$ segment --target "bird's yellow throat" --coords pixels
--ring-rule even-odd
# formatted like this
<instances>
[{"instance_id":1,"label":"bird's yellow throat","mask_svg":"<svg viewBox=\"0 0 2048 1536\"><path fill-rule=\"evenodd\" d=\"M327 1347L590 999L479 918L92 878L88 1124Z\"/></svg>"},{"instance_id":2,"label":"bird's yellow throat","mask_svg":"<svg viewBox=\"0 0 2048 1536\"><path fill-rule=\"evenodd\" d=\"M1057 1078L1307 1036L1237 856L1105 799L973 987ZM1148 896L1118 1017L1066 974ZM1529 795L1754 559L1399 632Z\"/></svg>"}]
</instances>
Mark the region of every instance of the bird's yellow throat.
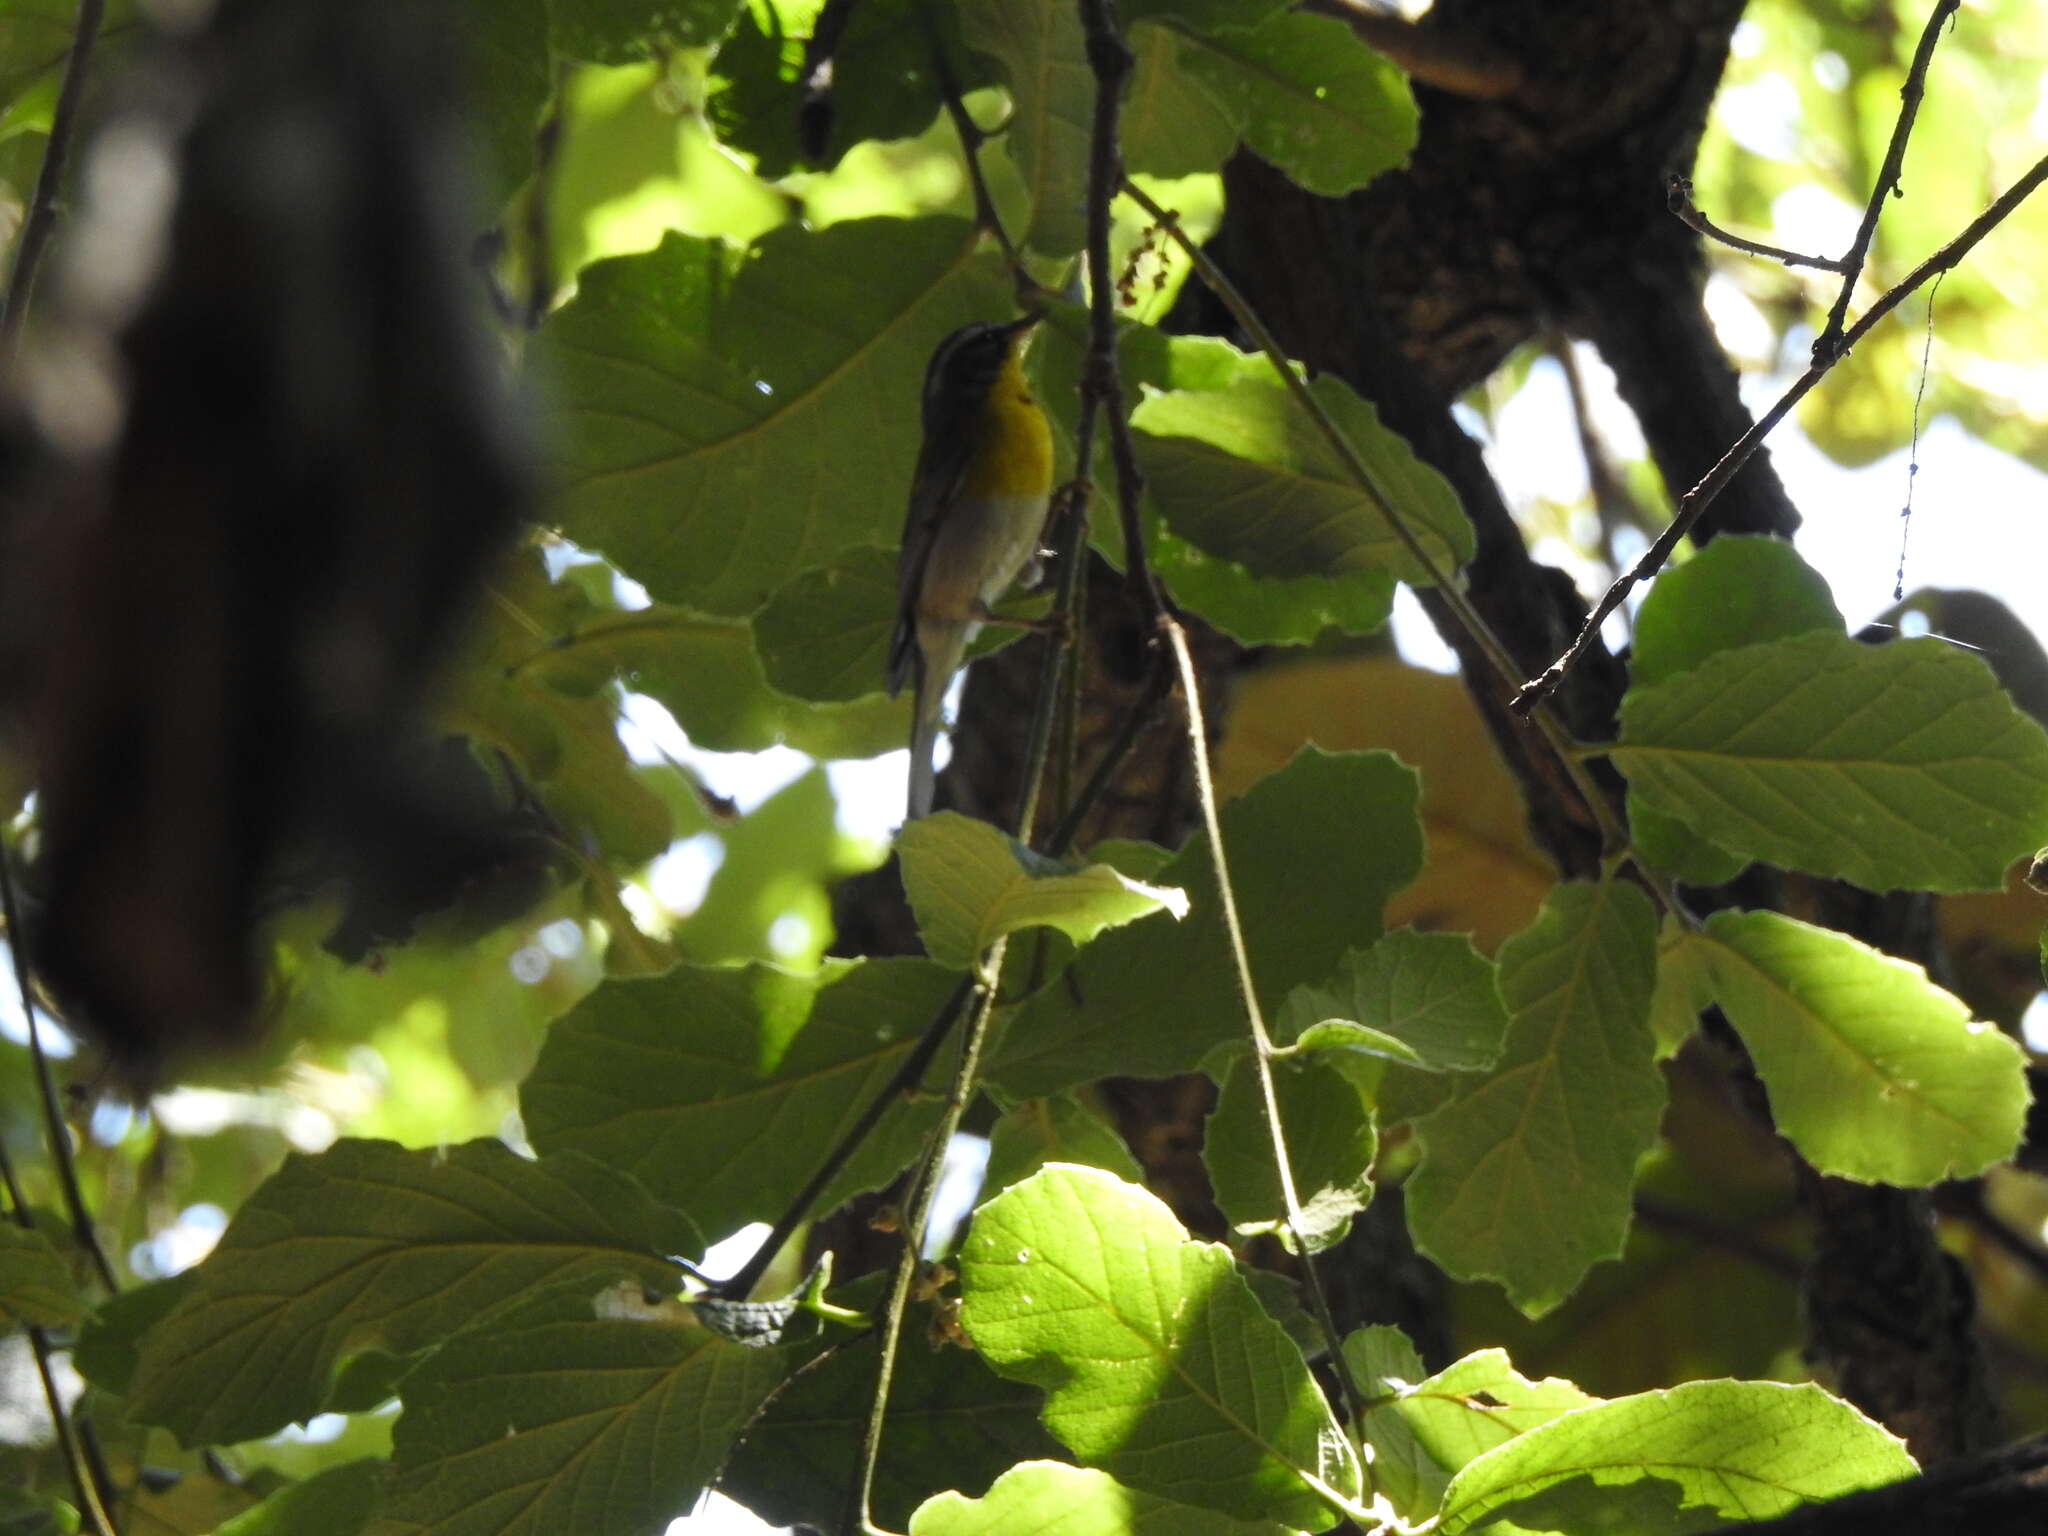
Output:
<instances>
[{"instance_id":1,"label":"bird's yellow throat","mask_svg":"<svg viewBox=\"0 0 2048 1536\"><path fill-rule=\"evenodd\" d=\"M977 427L980 439L960 491L967 496L1043 496L1050 491L1053 469L1052 439L1047 419L1033 396L1022 369L1022 342L1013 345L1001 371L988 393Z\"/></svg>"}]
</instances>

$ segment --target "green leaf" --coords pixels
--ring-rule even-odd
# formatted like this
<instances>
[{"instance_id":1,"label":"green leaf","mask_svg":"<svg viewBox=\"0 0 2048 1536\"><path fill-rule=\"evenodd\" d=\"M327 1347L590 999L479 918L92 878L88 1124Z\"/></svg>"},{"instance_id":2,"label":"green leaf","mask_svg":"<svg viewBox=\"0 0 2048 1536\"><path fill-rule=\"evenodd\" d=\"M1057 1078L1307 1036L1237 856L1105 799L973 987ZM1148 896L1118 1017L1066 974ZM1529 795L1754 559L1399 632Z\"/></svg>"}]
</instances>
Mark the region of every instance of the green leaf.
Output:
<instances>
[{"instance_id":1,"label":"green leaf","mask_svg":"<svg viewBox=\"0 0 2048 1536\"><path fill-rule=\"evenodd\" d=\"M2023 1051L1992 1024L1971 1022L1966 1004L1930 982L1922 968L1873 950L1846 935L1770 912L1721 912L1710 917L1704 940L1714 997L1746 1044L1769 1093L1775 1125L1819 1171L1862 1181L1917 1187L1976 1174L2011 1157L2022 1136L2029 1099Z\"/></svg>"},{"instance_id":2,"label":"green leaf","mask_svg":"<svg viewBox=\"0 0 2048 1536\"><path fill-rule=\"evenodd\" d=\"M1621 742L1611 755L1643 801L1725 848L1789 868L1852 881L1869 889L1997 890L2012 859L2048 840L2048 734L2014 709L1983 660L1930 637L1869 648L1837 634L1818 632L1718 653L1661 685L1630 689L1621 710Z\"/></svg>"},{"instance_id":3,"label":"green leaf","mask_svg":"<svg viewBox=\"0 0 2048 1536\"><path fill-rule=\"evenodd\" d=\"M577 297L551 317L528 353L535 370L552 383L546 425L556 453L552 517L572 539L602 550L657 597L714 615L744 617L795 576L858 546L894 547L920 439L918 399L927 356L946 333L969 319L1007 313L1009 301L997 266L975 255L976 235L964 220L938 218L853 220L817 232L786 225L757 241L735 274L732 255L716 243L672 235L651 253L596 263L582 271Z\"/></svg>"},{"instance_id":4,"label":"green leaf","mask_svg":"<svg viewBox=\"0 0 2048 1536\"><path fill-rule=\"evenodd\" d=\"M1190 31L1243 30L1254 28L1289 8L1290 0L1133 0L1119 7L1119 14L1130 24L1148 19L1175 24Z\"/></svg>"},{"instance_id":5,"label":"green leaf","mask_svg":"<svg viewBox=\"0 0 2048 1536\"><path fill-rule=\"evenodd\" d=\"M1001 64L1014 105L1000 142L1022 176L1029 196L1031 219L1021 238L1036 251L1054 257L1078 252L1086 236L1085 204L1095 80L1087 61L1077 8L1063 0L958 0L959 26L969 47Z\"/></svg>"},{"instance_id":6,"label":"green leaf","mask_svg":"<svg viewBox=\"0 0 2048 1536\"><path fill-rule=\"evenodd\" d=\"M107 1297L83 1323L73 1354L73 1364L88 1381L107 1392L123 1396L129 1392L142 1340L197 1284L201 1274L195 1267L163 1280L146 1283Z\"/></svg>"},{"instance_id":7,"label":"green leaf","mask_svg":"<svg viewBox=\"0 0 2048 1536\"><path fill-rule=\"evenodd\" d=\"M1221 810L1223 828L1260 1003L1270 1011L1298 984L1326 981L1348 949L1377 939L1385 899L1412 879L1423 862L1416 774L1387 753L1330 754L1311 747ZM990 1078L1015 1097L1030 1097L1113 1074L1160 1076L1193 1069L1216 1046L1244 1038L1242 1007L1218 909L1215 878L1205 836L1197 836L1158 875L1158 883L1184 889L1192 902L1189 919L1176 924L1144 923L1101 937L1077 958L1068 973L1073 983L1046 987L1019 1010L991 1057Z\"/></svg>"},{"instance_id":8,"label":"green leaf","mask_svg":"<svg viewBox=\"0 0 2048 1536\"><path fill-rule=\"evenodd\" d=\"M988 823L951 812L941 812L906 824L897 840L905 890L929 954L936 963L954 969L969 968L996 938L1031 927L1050 927L1082 945L1104 930L1162 911L1184 918L1189 900L1181 890L1141 883L1104 864L1077 866L1037 854Z\"/></svg>"},{"instance_id":9,"label":"green leaf","mask_svg":"<svg viewBox=\"0 0 2048 1536\"><path fill-rule=\"evenodd\" d=\"M1361 1482L1358 1463L1293 1342L1261 1308L1221 1246L1191 1241L1156 1198L1097 1170L1053 1165L980 1208L961 1252L962 1324L982 1355L1001 1373L1046 1389L1045 1424L1085 1463L1145 1492L1245 1518L1323 1530L1337 1517L1333 1498L1356 1500Z\"/></svg>"},{"instance_id":10,"label":"green leaf","mask_svg":"<svg viewBox=\"0 0 2048 1536\"><path fill-rule=\"evenodd\" d=\"M614 1291L595 1298L561 1294L539 1297L512 1315L454 1338L406 1381L394 1441L393 1480L370 1536L495 1536L508 1532L604 1532L606 1536L657 1536L710 1483L734 1438L794 1363L785 1350L738 1345L703 1328L680 1301L646 1306L637 1295Z\"/></svg>"},{"instance_id":11,"label":"green leaf","mask_svg":"<svg viewBox=\"0 0 2048 1536\"><path fill-rule=\"evenodd\" d=\"M1426 1379L1418 1368L1408 1376L1409 1359L1395 1362L1405 1372L1396 1381L1371 1366L1384 1349L1375 1350L1371 1329L1347 1337L1344 1346L1365 1391L1373 1397L1390 1397L1367 1410L1362 1430L1373 1449L1376 1486L1408 1521L1420 1521L1435 1514L1453 1475L1479 1456L1541 1424L1600 1401L1570 1383L1553 1377L1532 1383L1514 1370L1502 1349L1481 1350Z\"/></svg>"},{"instance_id":12,"label":"green leaf","mask_svg":"<svg viewBox=\"0 0 2048 1536\"><path fill-rule=\"evenodd\" d=\"M696 1254L702 1243L693 1227L622 1174L578 1156L527 1162L496 1141L477 1141L443 1152L407 1150L389 1142L343 1140L318 1156L294 1155L244 1203L187 1295L141 1341L128 1405L135 1419L172 1428L186 1444L218 1444L253 1438L310 1416L326 1404L337 1370L352 1357L371 1350L402 1356L423 1350L542 1289L577 1286L592 1290L622 1275L649 1286L673 1288L680 1276L664 1254Z\"/></svg>"},{"instance_id":13,"label":"green leaf","mask_svg":"<svg viewBox=\"0 0 2048 1536\"><path fill-rule=\"evenodd\" d=\"M1373 567L1420 586L1431 580L1428 570L1410 554L1377 501L1361 487L1288 391L1276 382L1242 378L1222 388L1172 391L1148 396L1131 416L1139 455L1152 495L1172 529L1200 548L1261 576L1327 576ZM1309 386L1442 575L1471 558L1474 535L1453 491L1436 471L1418 461L1402 438L1381 426L1373 406L1332 375L1322 375Z\"/></svg>"},{"instance_id":14,"label":"green leaf","mask_svg":"<svg viewBox=\"0 0 2048 1536\"><path fill-rule=\"evenodd\" d=\"M1632 684L1643 688L1669 679L1720 651L1817 630L1844 633L1844 624L1824 580L1784 541L1767 537L1723 536L1681 565L1668 568L1653 584L1637 618L1630 660ZM1733 878L1749 861L1706 840L1677 820L1643 804L1632 792L1628 811L1633 845L1652 864L1696 885L1721 884Z\"/></svg>"},{"instance_id":15,"label":"green leaf","mask_svg":"<svg viewBox=\"0 0 2048 1536\"><path fill-rule=\"evenodd\" d=\"M853 549L828 566L806 572L779 590L753 618L752 629L764 672L774 687L804 699L846 701L878 693L885 682L887 648L898 601L895 551L876 548ZM898 736L908 732L902 705L892 706Z\"/></svg>"},{"instance_id":16,"label":"green leaf","mask_svg":"<svg viewBox=\"0 0 2048 1536\"><path fill-rule=\"evenodd\" d=\"M1178 600L1245 644L1307 644L1332 629L1346 634L1367 634L1384 627L1392 607L1395 580L1383 566L1365 565L1338 574L1316 571L1290 576L1251 571L1243 564L1204 550L1166 525L1149 493L1144 509L1145 535L1154 570ZM1128 390L1212 391L1240 382L1277 383L1268 360L1213 337L1169 336L1148 325L1125 325L1119 336L1119 360ZM1086 348L1086 317L1077 307L1055 307L1033 354L1039 365L1037 396L1067 440L1071 439ZM1122 559L1115 537L1100 537L1095 547L1114 565ZM1107 484L1112 474L1107 445L1098 441L1098 473Z\"/></svg>"},{"instance_id":17,"label":"green leaf","mask_svg":"<svg viewBox=\"0 0 2048 1536\"><path fill-rule=\"evenodd\" d=\"M46 132L60 77L71 50L77 22L77 0L12 0L0 8L0 138L28 129ZM133 8L117 2L110 10L126 12ZM132 13L124 19L132 26Z\"/></svg>"},{"instance_id":18,"label":"green leaf","mask_svg":"<svg viewBox=\"0 0 2048 1536\"><path fill-rule=\"evenodd\" d=\"M67 1327L79 1321L85 1310L65 1261L54 1245L39 1231L0 1221L0 1320L11 1318L18 1323L48 1327Z\"/></svg>"},{"instance_id":19,"label":"green leaf","mask_svg":"<svg viewBox=\"0 0 2048 1536\"><path fill-rule=\"evenodd\" d=\"M1388 59L1359 42L1346 24L1333 18L1292 13L1276 16L1249 31L1224 30L1188 36L1182 53L1187 69L1222 101L1248 146L1306 190L1324 196L1340 196L1363 187L1382 172L1405 163L1416 141L1419 117L1406 75Z\"/></svg>"},{"instance_id":20,"label":"green leaf","mask_svg":"<svg viewBox=\"0 0 2048 1536\"><path fill-rule=\"evenodd\" d=\"M1725 536L1717 538L1682 564L1667 568L1650 587L1635 622L1629 662L1632 685L1645 688L1665 681L1723 651L1820 630L1843 635L1846 627L1824 579L1803 561L1788 541L1762 536Z\"/></svg>"},{"instance_id":21,"label":"green leaf","mask_svg":"<svg viewBox=\"0 0 2048 1536\"><path fill-rule=\"evenodd\" d=\"M1147 515L1152 568L1179 602L1245 645L1306 645L1330 630L1349 635L1369 634L1383 628L1390 616L1396 583L1391 573L1379 567L1363 567L1340 576L1258 576L1233 561L1208 554L1165 528L1156 515Z\"/></svg>"},{"instance_id":22,"label":"green leaf","mask_svg":"<svg viewBox=\"0 0 2048 1536\"><path fill-rule=\"evenodd\" d=\"M486 204L495 212L533 171L537 130L554 85L548 45L548 16L544 0L466 0L455 9L466 53L469 108L469 147Z\"/></svg>"},{"instance_id":23,"label":"green leaf","mask_svg":"<svg viewBox=\"0 0 2048 1536\"><path fill-rule=\"evenodd\" d=\"M1123 1486L1105 1473L1050 1461L1030 1461L1011 1468L978 1500L953 1491L937 1495L916 1510L909 1524L909 1536L1012 1536L1027 1529L1036 1536L1231 1536L1285 1536L1288 1527L1265 1521L1243 1521L1215 1511L1198 1509Z\"/></svg>"},{"instance_id":24,"label":"green leaf","mask_svg":"<svg viewBox=\"0 0 2048 1536\"><path fill-rule=\"evenodd\" d=\"M781 788L737 823L723 828L724 857L695 911L675 933L680 947L700 964L770 959L809 971L821 957L831 934L829 883L874 861L858 857L836 828L834 794L823 769L816 766ZM794 937L779 928L793 918L802 926Z\"/></svg>"},{"instance_id":25,"label":"green leaf","mask_svg":"<svg viewBox=\"0 0 2048 1536\"><path fill-rule=\"evenodd\" d=\"M1128 170L1136 173L1176 177L1217 170L1236 148L1239 136L1234 117L1206 84L1185 66L1182 42L1174 29L1143 21L1131 24L1127 37L1135 61L1119 121L1119 137Z\"/></svg>"},{"instance_id":26,"label":"green leaf","mask_svg":"<svg viewBox=\"0 0 2048 1536\"><path fill-rule=\"evenodd\" d=\"M555 50L566 57L605 65L620 65L663 56L675 48L695 48L713 44L725 31L740 8L740 0L550 0L550 40Z\"/></svg>"},{"instance_id":27,"label":"green leaf","mask_svg":"<svg viewBox=\"0 0 2048 1536\"><path fill-rule=\"evenodd\" d=\"M608 982L557 1023L520 1097L528 1135L543 1152L577 1149L633 1174L658 1195L685 1207L705 1229L723 1232L778 1215L784 1202L897 1069L957 979L922 960L884 959L799 977L762 965L725 969L684 966L663 976ZM911 1096L892 1107L816 1205L824 1210L855 1192L880 1186L907 1163L940 1113L937 1099Z\"/></svg>"},{"instance_id":28,"label":"green leaf","mask_svg":"<svg viewBox=\"0 0 2048 1536\"><path fill-rule=\"evenodd\" d=\"M540 550L525 547L502 563L486 584L486 598L439 717L445 726L505 752L578 844L592 845L620 863L637 864L659 855L672 841L673 824L665 803L637 777L618 736L618 703L590 673L601 663L593 655L578 657L586 682L580 693L557 686L567 662L553 660L554 642L601 613L572 581L550 582Z\"/></svg>"},{"instance_id":29,"label":"green leaf","mask_svg":"<svg viewBox=\"0 0 2048 1536\"><path fill-rule=\"evenodd\" d=\"M1310 1252L1321 1252L1346 1236L1352 1217L1370 1202L1373 1186L1370 1170L1378 1144L1371 1109L1351 1081L1321 1060L1310 1057L1273 1061L1272 1066L1289 1161L1301 1210L1301 1237ZM1202 1152L1217 1202L1237 1233L1287 1233L1286 1212L1254 1062L1242 1055L1233 1062L1206 1125Z\"/></svg>"},{"instance_id":30,"label":"green leaf","mask_svg":"<svg viewBox=\"0 0 2048 1536\"><path fill-rule=\"evenodd\" d=\"M1710 948L1674 916L1667 916L1660 932L1657 979L1652 998L1650 1020L1659 1060L1672 1056L1692 1036L1698 1026L1700 1013L1714 1002Z\"/></svg>"},{"instance_id":31,"label":"green leaf","mask_svg":"<svg viewBox=\"0 0 2048 1536\"><path fill-rule=\"evenodd\" d=\"M783 744L822 758L871 756L898 745L906 730L902 705L871 697L856 703L814 702L816 695L794 696L764 675L763 659L755 655L755 637L745 622L707 618L666 604L638 610L595 610L535 649L522 664L528 673L571 697L587 696L614 679L668 707L699 749L724 752L757 751ZM846 696L850 700L878 692L879 670L864 689Z\"/></svg>"},{"instance_id":32,"label":"green leaf","mask_svg":"<svg viewBox=\"0 0 2048 1536\"><path fill-rule=\"evenodd\" d=\"M1500 1519L1543 1530L1589 1529L1616 1487L1651 1478L1670 1486L1656 1492L1676 1499L1676 1512L1694 1512L1690 1521L1667 1529L1698 1529L1699 1510L1725 1519L1766 1520L1799 1506L1898 1480L1917 1470L1901 1443L1848 1405L1812 1385L1789 1386L1763 1382L1703 1381L1587 1407L1537 1427L1468 1464L1453 1480L1443 1500L1442 1534L1453 1536Z\"/></svg>"},{"instance_id":33,"label":"green leaf","mask_svg":"<svg viewBox=\"0 0 2048 1536\"><path fill-rule=\"evenodd\" d=\"M937 117L941 105L930 80L931 43L919 12L920 0L864 0L853 8L833 54L834 82L830 130L821 160L808 161L797 141L797 124L805 92L799 76L809 26L788 7L746 7L711 62L712 90L706 113L722 141L755 157L759 175L776 180L807 165L830 170L853 147L867 140L901 140L915 137ZM965 91L991 84L994 73L964 46L954 6L931 6L929 14ZM762 16L789 24L789 35L775 36L763 27Z\"/></svg>"},{"instance_id":34,"label":"green leaf","mask_svg":"<svg viewBox=\"0 0 2048 1536\"><path fill-rule=\"evenodd\" d=\"M1493 1066L1509 1024L1492 963L1479 954L1465 935L1426 933L1403 927L1387 933L1370 947L1348 953L1334 978L1326 985L1295 989L1275 1021L1274 1036L1305 1051L1336 1050L1362 1051L1432 1071L1478 1071Z\"/></svg>"},{"instance_id":35,"label":"green leaf","mask_svg":"<svg viewBox=\"0 0 2048 1536\"><path fill-rule=\"evenodd\" d=\"M898 1352L873 1499L874 1515L883 1528L899 1530L920 1502L947 1488L978 1494L1015 1461L1059 1454L1037 1417L1040 1397L1034 1388L996 1376L974 1353L923 1339L915 1314ZM836 1529L843 1517L874 1395L878 1342L871 1334L843 1345L796 1375L751 1428L719 1481L721 1489L771 1525Z\"/></svg>"},{"instance_id":36,"label":"green leaf","mask_svg":"<svg viewBox=\"0 0 2048 1536\"><path fill-rule=\"evenodd\" d=\"M1052 1161L1101 1168L1127 1182L1142 1184L1145 1176L1122 1137L1114 1127L1077 1098L1068 1094L1057 1094L1023 1101L1006 1112L990 1131L990 1149L982 1186L984 1199L1024 1179Z\"/></svg>"},{"instance_id":37,"label":"green leaf","mask_svg":"<svg viewBox=\"0 0 2048 1536\"><path fill-rule=\"evenodd\" d=\"M359 1536L380 1510L386 1465L381 1459L365 1458L335 1466L281 1488L267 1497L258 1505L218 1526L213 1536Z\"/></svg>"},{"instance_id":38,"label":"green leaf","mask_svg":"<svg viewBox=\"0 0 2048 1536\"><path fill-rule=\"evenodd\" d=\"M1495 1071L1416 1124L1427 1152L1407 1187L1409 1221L1418 1245L1456 1278L1497 1278L1525 1315L1540 1316L1571 1292L1595 1262L1620 1255L1628 1227L1636 1161L1654 1142L1665 1096L1647 1020L1655 973L1656 919L1648 898L1633 884L1563 884L1552 891L1534 925L1503 944L1499 959L1500 990L1512 1016L1506 1043Z\"/></svg>"}]
</instances>

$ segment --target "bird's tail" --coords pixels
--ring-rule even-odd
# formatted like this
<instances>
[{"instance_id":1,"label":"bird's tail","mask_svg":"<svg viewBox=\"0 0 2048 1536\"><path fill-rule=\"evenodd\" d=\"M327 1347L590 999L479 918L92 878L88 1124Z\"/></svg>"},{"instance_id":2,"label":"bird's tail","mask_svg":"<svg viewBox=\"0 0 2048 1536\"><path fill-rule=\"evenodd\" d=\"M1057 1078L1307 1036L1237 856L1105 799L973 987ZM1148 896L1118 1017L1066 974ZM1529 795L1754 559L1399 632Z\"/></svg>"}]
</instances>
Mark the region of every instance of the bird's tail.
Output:
<instances>
[{"instance_id":1,"label":"bird's tail","mask_svg":"<svg viewBox=\"0 0 2048 1536\"><path fill-rule=\"evenodd\" d=\"M967 637L964 632L940 647L946 654L930 655L921 647L916 651L913 672L915 689L914 708L909 747L910 769L906 819L916 819L931 813L935 794L935 773L933 751L942 721L945 696L964 655Z\"/></svg>"}]
</instances>

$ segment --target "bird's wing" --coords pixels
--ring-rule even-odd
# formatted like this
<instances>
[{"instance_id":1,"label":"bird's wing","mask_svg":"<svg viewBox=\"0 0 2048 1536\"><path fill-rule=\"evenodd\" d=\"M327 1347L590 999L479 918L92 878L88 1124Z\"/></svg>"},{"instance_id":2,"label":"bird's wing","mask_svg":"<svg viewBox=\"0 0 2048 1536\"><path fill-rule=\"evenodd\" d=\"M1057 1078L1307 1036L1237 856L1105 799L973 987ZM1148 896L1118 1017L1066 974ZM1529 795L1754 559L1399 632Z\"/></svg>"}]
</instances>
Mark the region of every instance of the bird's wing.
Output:
<instances>
[{"instance_id":1,"label":"bird's wing","mask_svg":"<svg viewBox=\"0 0 2048 1536\"><path fill-rule=\"evenodd\" d=\"M916 610L918 594L936 537L956 497L971 456L971 438L960 421L928 421L908 503L898 562L898 605L896 622L889 644L886 676L888 689L893 696L910 677L916 646Z\"/></svg>"}]
</instances>

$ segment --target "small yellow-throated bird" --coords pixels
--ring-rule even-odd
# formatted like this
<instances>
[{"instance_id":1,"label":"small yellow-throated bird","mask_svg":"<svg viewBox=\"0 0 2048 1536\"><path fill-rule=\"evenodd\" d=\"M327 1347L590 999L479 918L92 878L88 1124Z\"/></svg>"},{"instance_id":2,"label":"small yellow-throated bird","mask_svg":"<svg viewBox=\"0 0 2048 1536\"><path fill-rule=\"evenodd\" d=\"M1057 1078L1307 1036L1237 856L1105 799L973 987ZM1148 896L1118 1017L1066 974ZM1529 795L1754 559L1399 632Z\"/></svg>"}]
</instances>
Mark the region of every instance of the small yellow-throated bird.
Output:
<instances>
[{"instance_id":1,"label":"small yellow-throated bird","mask_svg":"<svg viewBox=\"0 0 2048 1536\"><path fill-rule=\"evenodd\" d=\"M1048 507L1053 469L1051 431L1022 371L1022 357L1038 314L1015 322L972 322L942 340L928 364L922 396L922 442L908 508L898 568L898 616L889 647L887 681L892 695L915 678L908 817L929 814L935 789L932 752L945 694L971 640L991 614L989 605L1014 583L1036 553Z\"/></svg>"}]
</instances>

